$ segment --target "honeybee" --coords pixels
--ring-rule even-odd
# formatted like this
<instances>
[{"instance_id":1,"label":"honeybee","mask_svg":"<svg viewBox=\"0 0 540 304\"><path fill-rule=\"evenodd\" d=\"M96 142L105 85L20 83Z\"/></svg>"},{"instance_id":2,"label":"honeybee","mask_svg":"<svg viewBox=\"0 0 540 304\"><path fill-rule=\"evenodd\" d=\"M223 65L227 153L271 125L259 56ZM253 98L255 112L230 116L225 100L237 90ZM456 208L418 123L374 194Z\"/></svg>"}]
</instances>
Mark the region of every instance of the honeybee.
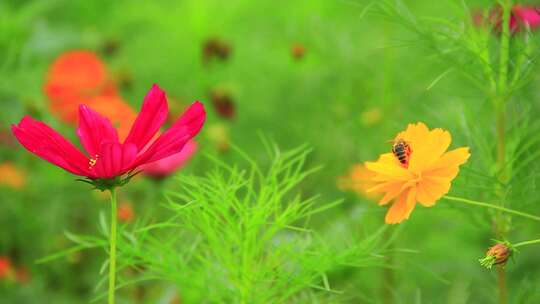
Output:
<instances>
[{"instance_id":1,"label":"honeybee","mask_svg":"<svg viewBox=\"0 0 540 304\"><path fill-rule=\"evenodd\" d=\"M410 157L412 151L409 144L405 141L399 138L393 141L392 152L398 160L403 168L408 168Z\"/></svg>"}]
</instances>

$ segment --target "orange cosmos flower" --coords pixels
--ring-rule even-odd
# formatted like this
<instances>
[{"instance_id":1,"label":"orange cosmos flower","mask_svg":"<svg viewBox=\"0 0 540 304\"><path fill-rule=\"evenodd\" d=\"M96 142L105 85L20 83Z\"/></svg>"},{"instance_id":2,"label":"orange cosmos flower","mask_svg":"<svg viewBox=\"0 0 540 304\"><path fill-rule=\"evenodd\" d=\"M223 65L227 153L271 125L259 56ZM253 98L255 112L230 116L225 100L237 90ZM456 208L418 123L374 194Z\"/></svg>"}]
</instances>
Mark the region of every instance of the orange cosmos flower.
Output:
<instances>
[{"instance_id":1,"label":"orange cosmos flower","mask_svg":"<svg viewBox=\"0 0 540 304\"><path fill-rule=\"evenodd\" d=\"M470 155L468 146L446 152L451 142L451 136L449 132L439 128L431 130L422 122L414 124L409 124L406 130L396 135L395 140L403 140L410 148L411 152L405 164L399 160L393 153L382 154L376 162L365 162L366 168L376 174L371 180L377 184L367 191L369 192L385 194L378 204L383 205L393 202L386 215L385 222L389 224L399 223L409 217L417 202L426 207L431 207L444 195L449 191L452 181L458 174L460 165L466 162Z\"/></svg>"},{"instance_id":2,"label":"orange cosmos flower","mask_svg":"<svg viewBox=\"0 0 540 304\"><path fill-rule=\"evenodd\" d=\"M16 167L10 162L4 162L0 164L0 185L5 185L17 190L21 189L25 185L26 177L25 173Z\"/></svg>"}]
</instances>

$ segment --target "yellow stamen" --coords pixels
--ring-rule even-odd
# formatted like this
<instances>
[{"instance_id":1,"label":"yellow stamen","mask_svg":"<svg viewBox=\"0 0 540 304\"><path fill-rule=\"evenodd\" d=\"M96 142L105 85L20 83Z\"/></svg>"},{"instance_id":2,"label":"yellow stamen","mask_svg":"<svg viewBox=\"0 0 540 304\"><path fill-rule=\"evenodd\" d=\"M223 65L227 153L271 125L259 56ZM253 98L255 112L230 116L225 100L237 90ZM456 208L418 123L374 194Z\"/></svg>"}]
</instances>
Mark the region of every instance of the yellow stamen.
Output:
<instances>
[{"instance_id":1,"label":"yellow stamen","mask_svg":"<svg viewBox=\"0 0 540 304\"><path fill-rule=\"evenodd\" d=\"M89 168L87 169L92 169L96 164L98 159L98 155L96 154L94 158L90 158L89 161Z\"/></svg>"}]
</instances>

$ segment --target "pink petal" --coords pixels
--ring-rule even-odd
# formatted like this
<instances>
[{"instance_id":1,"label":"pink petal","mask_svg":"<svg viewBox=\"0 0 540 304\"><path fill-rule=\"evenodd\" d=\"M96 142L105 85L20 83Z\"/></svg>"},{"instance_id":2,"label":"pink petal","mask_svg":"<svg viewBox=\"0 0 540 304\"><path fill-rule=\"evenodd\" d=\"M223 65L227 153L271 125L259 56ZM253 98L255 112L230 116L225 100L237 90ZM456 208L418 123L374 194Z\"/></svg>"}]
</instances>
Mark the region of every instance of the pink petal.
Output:
<instances>
[{"instance_id":1,"label":"pink petal","mask_svg":"<svg viewBox=\"0 0 540 304\"><path fill-rule=\"evenodd\" d=\"M77 129L77 133L83 146L91 157L93 157L98 154L101 144L105 142L118 142L118 136L117 132L108 119L103 117L99 114L89 108L85 105L81 105L79 108L79 128Z\"/></svg>"},{"instance_id":2,"label":"pink petal","mask_svg":"<svg viewBox=\"0 0 540 304\"><path fill-rule=\"evenodd\" d=\"M540 15L536 10L535 8L531 7L525 7L517 5L513 7L513 13L516 15L520 22L527 25L532 28L534 28L540 25Z\"/></svg>"},{"instance_id":3,"label":"pink petal","mask_svg":"<svg viewBox=\"0 0 540 304\"><path fill-rule=\"evenodd\" d=\"M119 176L133 169L133 163L137 154L137 149L134 144L129 143L127 144L121 144L117 142L106 142L101 144L99 152L95 164L91 169L97 178L110 178Z\"/></svg>"},{"instance_id":4,"label":"pink petal","mask_svg":"<svg viewBox=\"0 0 540 304\"><path fill-rule=\"evenodd\" d=\"M197 150L197 144L194 140L189 140L184 146L180 152L154 162L146 164L141 167L145 174L152 176L161 177L169 175L173 173L177 170L184 166L186 162L190 159Z\"/></svg>"},{"instance_id":5,"label":"pink petal","mask_svg":"<svg viewBox=\"0 0 540 304\"><path fill-rule=\"evenodd\" d=\"M185 144L199 132L203 125L206 117L204 107L201 103L197 101L190 106L173 126L167 130L151 144L151 146L138 157L136 161L136 166L156 161L177 153L181 151Z\"/></svg>"},{"instance_id":6,"label":"pink petal","mask_svg":"<svg viewBox=\"0 0 540 304\"><path fill-rule=\"evenodd\" d=\"M199 132L203 125L206 118L206 114L205 111L204 106L201 102L195 101L181 116L173 125L172 128L176 126L187 126L190 133L194 136Z\"/></svg>"},{"instance_id":7,"label":"pink petal","mask_svg":"<svg viewBox=\"0 0 540 304\"><path fill-rule=\"evenodd\" d=\"M18 125L12 125L12 132L21 144L28 150L41 158L54 164L64 169L69 172L78 175L85 176L92 175L88 170L88 158L78 149L57 132L42 122L35 120L28 116L24 116Z\"/></svg>"},{"instance_id":8,"label":"pink petal","mask_svg":"<svg viewBox=\"0 0 540 304\"><path fill-rule=\"evenodd\" d=\"M167 118L168 112L168 107L165 93L155 84L154 84L146 96L143 103L141 110L134 123L125 141L127 143L133 143L140 152L158 131Z\"/></svg>"}]
</instances>

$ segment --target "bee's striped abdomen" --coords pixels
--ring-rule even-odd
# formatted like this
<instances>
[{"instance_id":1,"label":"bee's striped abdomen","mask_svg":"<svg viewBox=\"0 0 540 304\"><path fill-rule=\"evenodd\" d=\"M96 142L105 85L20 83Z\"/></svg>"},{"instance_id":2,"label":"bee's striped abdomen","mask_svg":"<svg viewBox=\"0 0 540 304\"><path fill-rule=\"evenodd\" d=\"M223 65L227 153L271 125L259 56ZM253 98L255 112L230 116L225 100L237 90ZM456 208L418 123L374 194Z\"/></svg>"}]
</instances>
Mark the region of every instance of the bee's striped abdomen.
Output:
<instances>
[{"instance_id":1,"label":"bee's striped abdomen","mask_svg":"<svg viewBox=\"0 0 540 304\"><path fill-rule=\"evenodd\" d=\"M396 157L403 167L407 168L408 167L409 157L411 153L411 150L408 144L404 141L400 139L398 139L394 144L392 148L392 152Z\"/></svg>"}]
</instances>

